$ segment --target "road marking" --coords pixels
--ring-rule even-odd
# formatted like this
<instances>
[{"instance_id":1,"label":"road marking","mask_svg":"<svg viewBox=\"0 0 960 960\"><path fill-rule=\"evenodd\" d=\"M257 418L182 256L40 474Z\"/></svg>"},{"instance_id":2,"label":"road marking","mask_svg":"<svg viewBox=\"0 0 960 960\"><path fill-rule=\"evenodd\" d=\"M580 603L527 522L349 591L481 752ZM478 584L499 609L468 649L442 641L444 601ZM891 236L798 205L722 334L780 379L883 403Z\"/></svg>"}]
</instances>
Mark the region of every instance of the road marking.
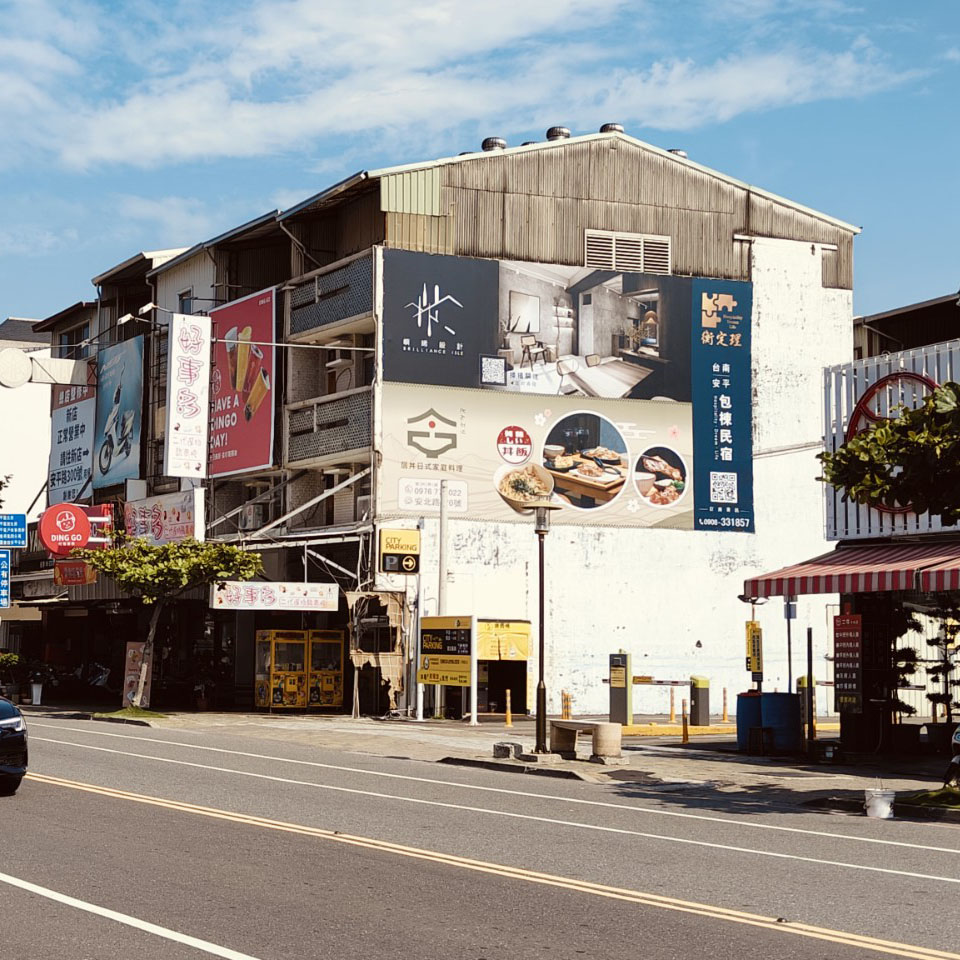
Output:
<instances>
[{"instance_id":1,"label":"road marking","mask_svg":"<svg viewBox=\"0 0 960 960\"><path fill-rule=\"evenodd\" d=\"M542 800L549 800L576 805L597 807L622 811L729 825L741 828L798 834L846 841L904 848L957 855L960 849L955 848L860 836L772 824L746 822L729 818L587 799L423 777L275 756L141 736L118 734L105 731L66 727L56 724L31 723L30 728L41 727L184 748L261 760L364 775L394 780L406 781ZM31 739L83 748L89 745L40 737Z\"/></svg>"},{"instance_id":2,"label":"road marking","mask_svg":"<svg viewBox=\"0 0 960 960\"><path fill-rule=\"evenodd\" d=\"M592 831L622 835L670 843L703 847L765 857L824 865L841 868L956 884L960 884L960 878L927 874L890 868L844 862L681 837L660 835L627 829L474 806L364 790L329 784L324 784L168 758L159 757L87 744L77 744L45 738L38 738L48 742L69 745L100 752L228 774L328 791L425 806L429 806Z\"/></svg>"},{"instance_id":3,"label":"road marking","mask_svg":"<svg viewBox=\"0 0 960 960\"><path fill-rule=\"evenodd\" d=\"M163 927L153 923L60 893L56 891L4 873L0 873L0 882L13 886L82 911L109 919L119 923L227 960L258 960L250 955Z\"/></svg>"},{"instance_id":4,"label":"road marking","mask_svg":"<svg viewBox=\"0 0 960 960\"><path fill-rule=\"evenodd\" d=\"M38 774L28 773L29 779L46 784L230 822L301 835L522 881L557 887L581 893L762 928L778 933L802 936L919 960L960 960L959 954L756 914L624 888L616 887L418 848L376 839L340 833L331 830L244 814Z\"/></svg>"}]
</instances>

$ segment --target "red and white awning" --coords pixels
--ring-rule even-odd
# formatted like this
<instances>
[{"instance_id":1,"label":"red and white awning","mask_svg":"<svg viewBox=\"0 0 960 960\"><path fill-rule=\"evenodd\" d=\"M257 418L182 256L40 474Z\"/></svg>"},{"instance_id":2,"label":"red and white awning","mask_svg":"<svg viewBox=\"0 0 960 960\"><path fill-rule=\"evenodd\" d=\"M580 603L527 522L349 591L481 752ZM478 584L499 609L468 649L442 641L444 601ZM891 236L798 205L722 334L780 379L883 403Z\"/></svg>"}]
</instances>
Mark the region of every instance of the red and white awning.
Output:
<instances>
[{"instance_id":1,"label":"red and white awning","mask_svg":"<svg viewBox=\"0 0 960 960\"><path fill-rule=\"evenodd\" d=\"M838 548L831 552L744 582L744 594L749 597L794 596L809 594L854 593L910 590L917 589L928 592L960 589L960 542L944 543L890 543Z\"/></svg>"}]
</instances>

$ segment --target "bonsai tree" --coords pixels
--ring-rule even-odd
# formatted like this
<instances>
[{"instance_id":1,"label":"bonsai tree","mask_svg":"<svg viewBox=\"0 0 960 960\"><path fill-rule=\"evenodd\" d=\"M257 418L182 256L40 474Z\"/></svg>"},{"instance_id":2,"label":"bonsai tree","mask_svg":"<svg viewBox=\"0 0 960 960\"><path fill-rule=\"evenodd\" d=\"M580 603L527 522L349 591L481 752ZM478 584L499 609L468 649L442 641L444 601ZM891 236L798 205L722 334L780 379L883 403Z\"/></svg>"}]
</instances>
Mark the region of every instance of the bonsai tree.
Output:
<instances>
[{"instance_id":1,"label":"bonsai tree","mask_svg":"<svg viewBox=\"0 0 960 960\"><path fill-rule=\"evenodd\" d=\"M936 710L936 704L944 704L947 724L953 723L953 710L960 707L960 702L954 699L953 690L960 685L960 680L952 679L956 663L956 658L960 653L956 646L957 635L960 630L960 623L948 614L943 619L937 636L926 642L934 655L924 661L931 665L926 668L926 673L931 679L940 681L941 691L937 693L928 693L926 696Z\"/></svg>"},{"instance_id":2,"label":"bonsai tree","mask_svg":"<svg viewBox=\"0 0 960 960\"><path fill-rule=\"evenodd\" d=\"M116 533L112 547L100 550L86 548L72 551L70 556L83 560L101 573L113 579L121 590L140 599L152 608L145 640L138 684L132 705L142 708L147 679L150 675L156 631L163 611L169 603L191 590L231 580L248 580L262 569L261 556L218 541L199 542L191 539L157 546Z\"/></svg>"},{"instance_id":3,"label":"bonsai tree","mask_svg":"<svg viewBox=\"0 0 960 960\"><path fill-rule=\"evenodd\" d=\"M832 452L822 453L823 475L819 479L843 490L854 501L871 507L908 508L919 514L927 512L939 516L946 525L960 520L960 384L948 382L934 390L919 407L912 409L901 407L896 417L877 421Z\"/></svg>"}]
</instances>

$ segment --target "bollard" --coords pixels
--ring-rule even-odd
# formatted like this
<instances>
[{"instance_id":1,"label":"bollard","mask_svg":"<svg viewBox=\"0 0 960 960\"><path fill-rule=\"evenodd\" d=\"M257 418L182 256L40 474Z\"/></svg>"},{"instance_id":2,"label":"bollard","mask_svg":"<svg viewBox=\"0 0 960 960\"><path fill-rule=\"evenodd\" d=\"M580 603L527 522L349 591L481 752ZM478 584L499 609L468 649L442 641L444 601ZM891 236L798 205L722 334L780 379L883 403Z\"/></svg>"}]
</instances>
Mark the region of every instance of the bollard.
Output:
<instances>
[{"instance_id":1,"label":"bollard","mask_svg":"<svg viewBox=\"0 0 960 960\"><path fill-rule=\"evenodd\" d=\"M511 691L508 687L505 692L506 693L505 720L505 727L512 727Z\"/></svg>"},{"instance_id":2,"label":"bollard","mask_svg":"<svg viewBox=\"0 0 960 960\"><path fill-rule=\"evenodd\" d=\"M681 743L689 743L688 715L687 714L687 702L685 698L682 702L682 734Z\"/></svg>"},{"instance_id":3,"label":"bollard","mask_svg":"<svg viewBox=\"0 0 960 960\"><path fill-rule=\"evenodd\" d=\"M671 686L669 689L670 696L669 698L670 702L669 711L669 721L671 724L676 722L675 703L675 688Z\"/></svg>"},{"instance_id":4,"label":"bollard","mask_svg":"<svg viewBox=\"0 0 960 960\"><path fill-rule=\"evenodd\" d=\"M728 708L728 697L727 688L723 688L723 697L722 720L723 723L729 723Z\"/></svg>"}]
</instances>

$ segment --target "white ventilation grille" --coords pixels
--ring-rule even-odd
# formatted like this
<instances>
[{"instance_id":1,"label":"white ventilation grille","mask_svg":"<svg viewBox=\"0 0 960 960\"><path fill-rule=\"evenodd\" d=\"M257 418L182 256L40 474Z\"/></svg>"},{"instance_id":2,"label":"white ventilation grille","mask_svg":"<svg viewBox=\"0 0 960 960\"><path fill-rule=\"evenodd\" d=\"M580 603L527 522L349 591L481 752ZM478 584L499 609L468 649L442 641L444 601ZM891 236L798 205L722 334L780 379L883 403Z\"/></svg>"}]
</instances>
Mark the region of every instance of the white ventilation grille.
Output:
<instances>
[{"instance_id":1,"label":"white ventilation grille","mask_svg":"<svg viewBox=\"0 0 960 960\"><path fill-rule=\"evenodd\" d=\"M585 233L585 266L595 269L654 274L671 274L671 237L588 230Z\"/></svg>"}]
</instances>

